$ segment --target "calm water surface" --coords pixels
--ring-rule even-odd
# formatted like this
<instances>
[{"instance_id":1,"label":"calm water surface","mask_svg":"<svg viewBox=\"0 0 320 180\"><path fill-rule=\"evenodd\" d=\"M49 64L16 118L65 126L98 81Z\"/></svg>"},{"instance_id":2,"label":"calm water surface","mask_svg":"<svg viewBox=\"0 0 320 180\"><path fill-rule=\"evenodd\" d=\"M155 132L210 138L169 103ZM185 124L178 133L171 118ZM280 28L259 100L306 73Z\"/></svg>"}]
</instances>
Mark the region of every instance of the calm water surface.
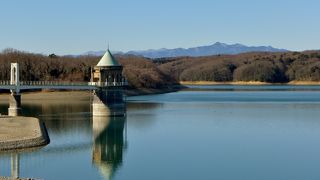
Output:
<instances>
[{"instance_id":1,"label":"calm water surface","mask_svg":"<svg viewBox=\"0 0 320 180\"><path fill-rule=\"evenodd\" d=\"M86 97L58 103L53 100L35 103L29 102L23 104L24 115L38 117L46 123L51 140L49 145L37 151L20 153L20 176L29 178L50 179L154 179L217 179L221 180L238 179L254 180L287 179L320 179L320 86L255 86L251 88L240 86L193 86L190 90L166 94L145 96L129 97L127 105L127 117L105 118L92 118L90 108L90 98ZM10 176L11 154L2 154L0 158L0 176ZM6 101L0 103L0 113L6 113L7 109Z\"/></svg>"}]
</instances>

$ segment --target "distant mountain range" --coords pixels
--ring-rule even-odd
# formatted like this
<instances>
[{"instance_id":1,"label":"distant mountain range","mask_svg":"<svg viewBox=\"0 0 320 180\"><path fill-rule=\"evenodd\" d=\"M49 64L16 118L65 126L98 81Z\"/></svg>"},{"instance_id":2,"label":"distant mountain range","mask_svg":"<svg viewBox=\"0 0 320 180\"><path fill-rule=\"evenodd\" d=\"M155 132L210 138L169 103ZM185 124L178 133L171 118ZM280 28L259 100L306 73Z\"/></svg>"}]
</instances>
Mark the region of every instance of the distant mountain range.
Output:
<instances>
[{"instance_id":1,"label":"distant mountain range","mask_svg":"<svg viewBox=\"0 0 320 180\"><path fill-rule=\"evenodd\" d=\"M275 48L271 46L248 46L240 44L233 44L229 45L224 43L217 42L211 45L195 47L191 48L182 48L168 49L164 48L155 50L155 49L135 51L131 51L125 52L114 51L113 54L132 55L143 56L149 58L175 57L184 56L191 56L193 57L206 56L222 54L238 54L248 52L286 52L289 50ZM90 51L83 54L84 55L94 55L99 56L103 55L106 51Z\"/></svg>"}]
</instances>

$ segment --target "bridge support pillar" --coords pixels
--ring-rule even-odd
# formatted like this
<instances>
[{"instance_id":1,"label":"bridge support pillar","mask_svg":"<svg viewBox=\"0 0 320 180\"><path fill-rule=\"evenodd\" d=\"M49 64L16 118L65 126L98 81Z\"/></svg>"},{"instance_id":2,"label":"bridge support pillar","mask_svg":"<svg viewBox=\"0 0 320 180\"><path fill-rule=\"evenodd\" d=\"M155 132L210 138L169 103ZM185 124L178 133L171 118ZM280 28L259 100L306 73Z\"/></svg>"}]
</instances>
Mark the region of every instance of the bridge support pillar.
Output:
<instances>
[{"instance_id":1,"label":"bridge support pillar","mask_svg":"<svg viewBox=\"0 0 320 180\"><path fill-rule=\"evenodd\" d=\"M9 102L8 115L11 116L19 116L21 113L21 94L12 93L9 97Z\"/></svg>"}]
</instances>

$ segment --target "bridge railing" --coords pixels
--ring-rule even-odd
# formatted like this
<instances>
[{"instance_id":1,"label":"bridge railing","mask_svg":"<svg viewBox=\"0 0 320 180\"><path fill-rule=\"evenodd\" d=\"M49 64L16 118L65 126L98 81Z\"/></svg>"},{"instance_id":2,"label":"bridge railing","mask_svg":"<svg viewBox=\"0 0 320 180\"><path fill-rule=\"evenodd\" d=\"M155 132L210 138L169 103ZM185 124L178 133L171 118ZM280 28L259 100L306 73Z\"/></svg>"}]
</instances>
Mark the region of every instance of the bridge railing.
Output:
<instances>
[{"instance_id":1,"label":"bridge railing","mask_svg":"<svg viewBox=\"0 0 320 180\"><path fill-rule=\"evenodd\" d=\"M22 86L104 86L127 86L128 84L128 82L127 81L119 82L76 82L58 81L21 81L19 85ZM13 85L9 82L11 81L0 81L0 85Z\"/></svg>"},{"instance_id":2,"label":"bridge railing","mask_svg":"<svg viewBox=\"0 0 320 180\"><path fill-rule=\"evenodd\" d=\"M25 86L23 85L32 86L88 86L88 83L86 82L75 82L59 81L21 81L20 84L20 86Z\"/></svg>"},{"instance_id":3,"label":"bridge railing","mask_svg":"<svg viewBox=\"0 0 320 180\"><path fill-rule=\"evenodd\" d=\"M58 81L21 81L19 84L19 86L87 86L106 87L115 87L124 86L128 86L128 82L127 81L117 82L76 82ZM0 81L0 85L4 86L13 85L9 82L11 81Z\"/></svg>"},{"instance_id":4,"label":"bridge railing","mask_svg":"<svg viewBox=\"0 0 320 180\"><path fill-rule=\"evenodd\" d=\"M0 85L10 85L10 81L9 80L7 81L0 81Z\"/></svg>"}]
</instances>

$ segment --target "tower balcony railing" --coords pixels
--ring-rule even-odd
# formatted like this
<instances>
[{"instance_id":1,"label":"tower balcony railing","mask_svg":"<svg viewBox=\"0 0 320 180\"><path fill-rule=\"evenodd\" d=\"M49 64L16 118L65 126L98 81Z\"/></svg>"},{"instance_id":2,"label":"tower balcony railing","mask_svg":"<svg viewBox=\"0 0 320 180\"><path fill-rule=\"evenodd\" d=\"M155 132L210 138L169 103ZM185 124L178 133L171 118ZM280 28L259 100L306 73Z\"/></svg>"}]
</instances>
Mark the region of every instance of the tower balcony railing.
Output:
<instances>
[{"instance_id":1,"label":"tower balcony railing","mask_svg":"<svg viewBox=\"0 0 320 180\"><path fill-rule=\"evenodd\" d=\"M128 84L128 82L127 81L124 81L120 82L90 82L87 84L91 86L106 87L114 87L127 86Z\"/></svg>"}]
</instances>

